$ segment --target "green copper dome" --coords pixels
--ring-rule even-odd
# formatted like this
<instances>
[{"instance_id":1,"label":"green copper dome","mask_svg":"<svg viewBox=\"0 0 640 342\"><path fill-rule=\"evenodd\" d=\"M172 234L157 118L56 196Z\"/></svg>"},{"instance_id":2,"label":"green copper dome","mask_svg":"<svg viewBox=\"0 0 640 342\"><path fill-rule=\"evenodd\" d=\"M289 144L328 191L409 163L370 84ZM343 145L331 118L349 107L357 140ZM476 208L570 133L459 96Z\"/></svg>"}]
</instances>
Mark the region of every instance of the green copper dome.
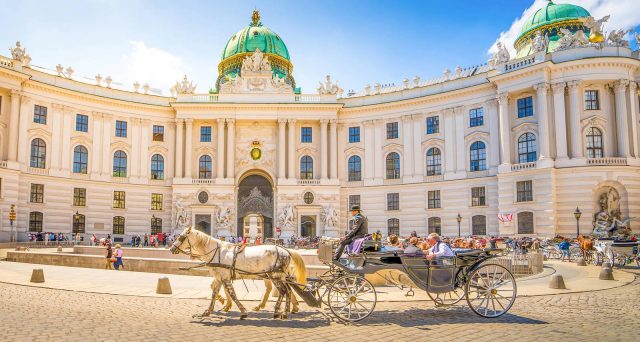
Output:
<instances>
[{"instance_id":1,"label":"green copper dome","mask_svg":"<svg viewBox=\"0 0 640 342\"><path fill-rule=\"evenodd\" d=\"M516 40L518 40L523 36L529 33L545 26L552 25L556 23L574 20L578 20L580 18L585 18L590 16L590 13L585 9L579 6L570 4L556 4L551 1L548 1L547 5L535 12L532 16L527 19L521 29L520 34Z\"/></svg>"}]
</instances>

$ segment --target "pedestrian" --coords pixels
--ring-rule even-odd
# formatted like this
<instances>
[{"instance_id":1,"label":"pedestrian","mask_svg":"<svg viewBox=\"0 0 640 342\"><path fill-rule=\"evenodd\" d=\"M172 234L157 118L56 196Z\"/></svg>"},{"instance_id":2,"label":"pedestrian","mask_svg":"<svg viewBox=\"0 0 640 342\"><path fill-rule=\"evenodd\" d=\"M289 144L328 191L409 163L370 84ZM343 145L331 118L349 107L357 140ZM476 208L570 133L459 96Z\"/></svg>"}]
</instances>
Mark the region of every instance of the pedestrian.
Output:
<instances>
[{"instance_id":1,"label":"pedestrian","mask_svg":"<svg viewBox=\"0 0 640 342\"><path fill-rule=\"evenodd\" d=\"M136 247L140 247L141 245L141 236L138 234L136 237Z\"/></svg>"},{"instance_id":2,"label":"pedestrian","mask_svg":"<svg viewBox=\"0 0 640 342\"><path fill-rule=\"evenodd\" d=\"M567 258L569 262L571 261L570 252L570 244L569 239L564 239L558 246L562 254L562 256L561 261L565 261L565 257Z\"/></svg>"},{"instance_id":3,"label":"pedestrian","mask_svg":"<svg viewBox=\"0 0 640 342\"><path fill-rule=\"evenodd\" d=\"M115 247L116 248L115 253L115 257L116 261L113 264L116 270L120 270L120 268L121 266L123 271L124 269L124 265L122 259L123 255L123 251L121 246L120 244L116 244Z\"/></svg>"},{"instance_id":4,"label":"pedestrian","mask_svg":"<svg viewBox=\"0 0 640 342\"><path fill-rule=\"evenodd\" d=\"M131 241L130 243L132 247L135 247L136 238L135 235L132 235L131 237Z\"/></svg>"},{"instance_id":5,"label":"pedestrian","mask_svg":"<svg viewBox=\"0 0 640 342\"><path fill-rule=\"evenodd\" d=\"M146 247L149 245L149 238L146 232L144 235L144 242L143 246Z\"/></svg>"},{"instance_id":6,"label":"pedestrian","mask_svg":"<svg viewBox=\"0 0 640 342\"><path fill-rule=\"evenodd\" d=\"M106 243L105 258L105 269L109 269L109 270L113 269L113 266L112 265L115 260L113 256L113 251L110 243Z\"/></svg>"},{"instance_id":7,"label":"pedestrian","mask_svg":"<svg viewBox=\"0 0 640 342\"><path fill-rule=\"evenodd\" d=\"M490 240L489 241L491 250L492 249L497 249L497 238L496 240L495 236L491 236Z\"/></svg>"},{"instance_id":8,"label":"pedestrian","mask_svg":"<svg viewBox=\"0 0 640 342\"><path fill-rule=\"evenodd\" d=\"M262 244L261 239L259 236L257 237L256 237L255 241L255 245L257 246Z\"/></svg>"},{"instance_id":9,"label":"pedestrian","mask_svg":"<svg viewBox=\"0 0 640 342\"><path fill-rule=\"evenodd\" d=\"M96 245L97 239L97 238L95 234L92 234L91 241L91 245L94 246Z\"/></svg>"},{"instance_id":10,"label":"pedestrian","mask_svg":"<svg viewBox=\"0 0 640 342\"><path fill-rule=\"evenodd\" d=\"M157 238L159 245L162 244L164 246L166 246L166 242L164 233L160 232L157 237Z\"/></svg>"},{"instance_id":11,"label":"pedestrian","mask_svg":"<svg viewBox=\"0 0 640 342\"><path fill-rule=\"evenodd\" d=\"M45 233L44 236L44 244L47 245L48 245L49 240L50 236L48 233Z\"/></svg>"}]
</instances>

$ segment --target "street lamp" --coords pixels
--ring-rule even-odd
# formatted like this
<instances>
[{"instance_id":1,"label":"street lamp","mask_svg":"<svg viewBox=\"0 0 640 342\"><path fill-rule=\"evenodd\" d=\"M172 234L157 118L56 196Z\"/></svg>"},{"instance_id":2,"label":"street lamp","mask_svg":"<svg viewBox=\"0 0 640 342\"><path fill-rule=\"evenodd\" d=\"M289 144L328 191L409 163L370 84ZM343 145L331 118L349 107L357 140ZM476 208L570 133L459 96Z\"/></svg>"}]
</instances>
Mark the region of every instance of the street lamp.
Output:
<instances>
[{"instance_id":1,"label":"street lamp","mask_svg":"<svg viewBox=\"0 0 640 342\"><path fill-rule=\"evenodd\" d=\"M456 218L458 225L458 237L461 237L461 229L460 227L462 218L460 214L459 212Z\"/></svg>"},{"instance_id":2,"label":"street lamp","mask_svg":"<svg viewBox=\"0 0 640 342\"><path fill-rule=\"evenodd\" d=\"M576 218L576 237L579 237L580 234L579 229L579 221L581 216L581 212L577 206L576 209L574 213L574 217Z\"/></svg>"}]
</instances>

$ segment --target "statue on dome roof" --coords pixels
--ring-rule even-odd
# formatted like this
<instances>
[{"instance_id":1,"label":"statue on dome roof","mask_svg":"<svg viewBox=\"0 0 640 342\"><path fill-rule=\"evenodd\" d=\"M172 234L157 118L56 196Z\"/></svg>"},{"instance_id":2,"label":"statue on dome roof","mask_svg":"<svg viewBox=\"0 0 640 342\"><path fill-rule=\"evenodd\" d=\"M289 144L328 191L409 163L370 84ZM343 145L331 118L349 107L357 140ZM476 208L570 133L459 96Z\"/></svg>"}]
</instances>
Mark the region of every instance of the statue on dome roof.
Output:
<instances>
[{"instance_id":1,"label":"statue on dome roof","mask_svg":"<svg viewBox=\"0 0 640 342\"><path fill-rule=\"evenodd\" d=\"M259 48L256 48L255 52L251 55L245 57L242 63L241 71L244 72L246 71L260 73L260 72L265 73L269 73L273 70L267 56L262 53Z\"/></svg>"},{"instance_id":2,"label":"statue on dome roof","mask_svg":"<svg viewBox=\"0 0 640 342\"><path fill-rule=\"evenodd\" d=\"M256 9L255 9L252 14L251 19L252 22L251 22L250 26L262 26L262 24L260 21L261 17L259 11Z\"/></svg>"},{"instance_id":3,"label":"statue on dome roof","mask_svg":"<svg viewBox=\"0 0 640 342\"><path fill-rule=\"evenodd\" d=\"M343 89L338 86L338 82L333 83L331 80L331 76L330 75L326 75L326 80L323 84L323 82L319 82L319 87L317 88L318 94L325 95L336 95L341 96L343 92Z\"/></svg>"},{"instance_id":4,"label":"statue on dome roof","mask_svg":"<svg viewBox=\"0 0 640 342\"><path fill-rule=\"evenodd\" d=\"M510 59L510 53L501 41L499 41L496 45L498 50L492 56L488 61L488 64L493 67L497 65L507 63Z\"/></svg>"},{"instance_id":5,"label":"statue on dome roof","mask_svg":"<svg viewBox=\"0 0 640 342\"><path fill-rule=\"evenodd\" d=\"M638 48L640 48L640 34L637 32L635 32L634 36L635 34L635 36L637 47Z\"/></svg>"},{"instance_id":6,"label":"statue on dome roof","mask_svg":"<svg viewBox=\"0 0 640 342\"><path fill-rule=\"evenodd\" d=\"M22 48L20 41L16 41L15 47L10 47L9 49L11 53L12 59L15 60L22 62L23 67L24 66L29 66L31 59L31 58L27 53L26 55L26 50L23 46Z\"/></svg>"},{"instance_id":7,"label":"statue on dome roof","mask_svg":"<svg viewBox=\"0 0 640 342\"><path fill-rule=\"evenodd\" d=\"M604 40L603 28L603 24L609 20L610 15L608 15L596 21L594 17L590 16L584 19L584 26L590 29L589 41L593 43L602 43Z\"/></svg>"},{"instance_id":8,"label":"statue on dome roof","mask_svg":"<svg viewBox=\"0 0 640 342\"><path fill-rule=\"evenodd\" d=\"M546 52L547 46L548 48L549 40L548 33L547 33L543 36L541 30L537 30L534 38L532 44L532 48L535 53L542 52Z\"/></svg>"},{"instance_id":9,"label":"statue on dome roof","mask_svg":"<svg viewBox=\"0 0 640 342\"><path fill-rule=\"evenodd\" d=\"M607 45L617 47L627 47L629 46L629 42L625 39L625 37L630 31L628 30L620 29L618 30L614 30L609 33L606 40Z\"/></svg>"},{"instance_id":10,"label":"statue on dome roof","mask_svg":"<svg viewBox=\"0 0 640 342\"><path fill-rule=\"evenodd\" d=\"M584 46L588 44L589 40L583 30L579 30L573 33L568 29L564 28L559 28L560 33L559 34L560 38L558 41L559 46L554 50L557 51Z\"/></svg>"}]
</instances>

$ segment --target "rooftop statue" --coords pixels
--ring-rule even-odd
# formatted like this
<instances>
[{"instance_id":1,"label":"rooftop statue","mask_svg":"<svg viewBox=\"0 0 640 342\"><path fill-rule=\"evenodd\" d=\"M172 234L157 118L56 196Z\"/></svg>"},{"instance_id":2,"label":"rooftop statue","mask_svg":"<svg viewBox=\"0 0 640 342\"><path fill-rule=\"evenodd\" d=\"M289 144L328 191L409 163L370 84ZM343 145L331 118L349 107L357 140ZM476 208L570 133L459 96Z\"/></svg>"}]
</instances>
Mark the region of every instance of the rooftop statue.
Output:
<instances>
[{"instance_id":1,"label":"rooftop statue","mask_svg":"<svg viewBox=\"0 0 640 342\"><path fill-rule=\"evenodd\" d=\"M558 41L559 45L556 49L556 51L564 50L572 48L584 46L588 44L589 40L583 30L579 30L574 34L568 29L564 28L560 28L560 38Z\"/></svg>"},{"instance_id":2,"label":"rooftop statue","mask_svg":"<svg viewBox=\"0 0 640 342\"><path fill-rule=\"evenodd\" d=\"M196 85L193 84L193 81L189 81L186 75L185 74L181 83L177 81L175 85L171 88L171 92L177 95L188 94L193 94L195 91Z\"/></svg>"},{"instance_id":3,"label":"rooftop statue","mask_svg":"<svg viewBox=\"0 0 640 342\"><path fill-rule=\"evenodd\" d=\"M589 41L593 43L602 43L604 40L603 28L603 24L609 20L610 14L598 20L596 20L591 16L584 19L584 26L590 29Z\"/></svg>"},{"instance_id":4,"label":"rooftop statue","mask_svg":"<svg viewBox=\"0 0 640 342\"><path fill-rule=\"evenodd\" d=\"M631 31L628 30L621 29L617 30L614 30L609 33L607 37L606 44L610 46L619 47L627 47L629 46L629 42L625 39L626 35Z\"/></svg>"},{"instance_id":5,"label":"rooftop statue","mask_svg":"<svg viewBox=\"0 0 640 342\"><path fill-rule=\"evenodd\" d=\"M267 57L257 48L256 48L255 52L251 55L245 57L242 64L241 68L242 72L254 72L258 73L271 72L272 70L271 65Z\"/></svg>"},{"instance_id":6,"label":"rooftop statue","mask_svg":"<svg viewBox=\"0 0 640 342\"><path fill-rule=\"evenodd\" d=\"M23 46L22 48L20 41L16 41L15 47L10 47L9 49L11 53L12 59L15 60L22 62L23 66L29 66L31 59L31 58L27 53L26 55L26 50Z\"/></svg>"},{"instance_id":7,"label":"rooftop statue","mask_svg":"<svg viewBox=\"0 0 640 342\"><path fill-rule=\"evenodd\" d=\"M539 29L536 33L532 43L532 48L535 53L542 52L546 52L546 50L549 44L549 40L548 33L546 33L543 37L541 29L540 31Z\"/></svg>"},{"instance_id":8,"label":"rooftop statue","mask_svg":"<svg viewBox=\"0 0 640 342\"><path fill-rule=\"evenodd\" d=\"M293 87L287 81L285 77L280 77L278 74L274 73L270 62L268 56L257 48L253 54L244 57L239 75L227 76L226 80L220 84L220 93L253 93L257 92L272 93L293 93Z\"/></svg>"},{"instance_id":9,"label":"rooftop statue","mask_svg":"<svg viewBox=\"0 0 640 342\"><path fill-rule=\"evenodd\" d=\"M333 83L331 80L331 76L327 75L324 84L323 82L319 82L319 87L317 88L318 94L325 95L329 94L341 96L343 92L343 89L338 86L338 82Z\"/></svg>"},{"instance_id":10,"label":"rooftop statue","mask_svg":"<svg viewBox=\"0 0 640 342\"><path fill-rule=\"evenodd\" d=\"M490 59L489 58L488 63L489 65L494 67L500 64L504 64L510 60L510 56L509 52L502 42L498 42L497 47L498 51L494 53Z\"/></svg>"}]
</instances>

